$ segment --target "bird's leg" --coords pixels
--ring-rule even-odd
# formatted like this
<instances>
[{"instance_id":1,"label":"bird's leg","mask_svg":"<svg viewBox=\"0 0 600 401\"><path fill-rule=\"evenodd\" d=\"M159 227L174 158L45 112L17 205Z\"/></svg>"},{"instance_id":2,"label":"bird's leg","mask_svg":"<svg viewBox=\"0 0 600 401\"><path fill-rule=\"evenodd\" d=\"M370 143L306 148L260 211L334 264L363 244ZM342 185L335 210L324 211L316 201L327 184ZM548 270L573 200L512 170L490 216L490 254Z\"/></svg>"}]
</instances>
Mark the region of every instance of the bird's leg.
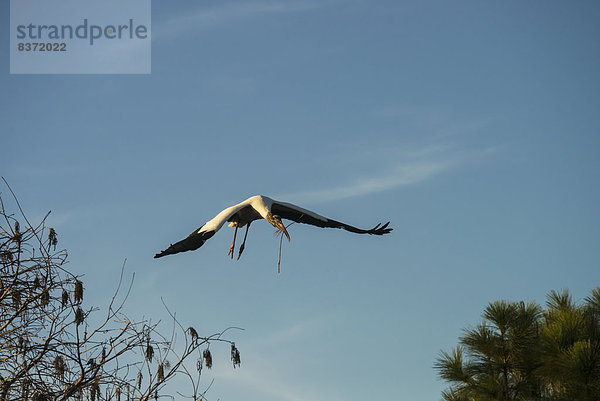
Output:
<instances>
[{"instance_id":1,"label":"bird's leg","mask_svg":"<svg viewBox=\"0 0 600 401\"><path fill-rule=\"evenodd\" d=\"M232 244L228 253L228 257L230 254L232 260L233 258L234 250L236 238L238 227L236 224L235 228L233 240Z\"/></svg>"},{"instance_id":2,"label":"bird's leg","mask_svg":"<svg viewBox=\"0 0 600 401\"><path fill-rule=\"evenodd\" d=\"M238 255L237 260L240 258L245 247L245 244L249 227L251 223L248 223L246 227L246 229L243 241L239 249L239 251Z\"/></svg>"}]
</instances>

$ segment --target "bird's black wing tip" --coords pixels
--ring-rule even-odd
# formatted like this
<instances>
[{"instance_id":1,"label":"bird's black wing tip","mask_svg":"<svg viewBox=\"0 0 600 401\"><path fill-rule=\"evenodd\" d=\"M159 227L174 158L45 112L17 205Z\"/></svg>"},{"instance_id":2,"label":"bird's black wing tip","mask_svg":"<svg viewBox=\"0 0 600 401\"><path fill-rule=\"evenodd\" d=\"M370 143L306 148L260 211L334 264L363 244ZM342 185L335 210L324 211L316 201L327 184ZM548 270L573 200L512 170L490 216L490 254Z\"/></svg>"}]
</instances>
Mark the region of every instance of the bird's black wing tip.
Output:
<instances>
[{"instance_id":1,"label":"bird's black wing tip","mask_svg":"<svg viewBox=\"0 0 600 401\"><path fill-rule=\"evenodd\" d=\"M382 226L381 227L381 223L378 223L373 229L369 230L368 234L378 235L382 235L390 233L393 229L394 228L387 228L391 222L389 221Z\"/></svg>"},{"instance_id":2,"label":"bird's black wing tip","mask_svg":"<svg viewBox=\"0 0 600 401\"><path fill-rule=\"evenodd\" d=\"M160 258L165 256L170 255L178 252L173 252L174 245L173 244L169 244L171 245L166 249L154 255L154 259Z\"/></svg>"},{"instance_id":3,"label":"bird's black wing tip","mask_svg":"<svg viewBox=\"0 0 600 401\"><path fill-rule=\"evenodd\" d=\"M197 249L203 245L206 240L212 237L215 233L214 229L213 231L201 232L195 231L184 239L174 244L172 244L166 249L155 255L154 258L159 258L165 256L193 250Z\"/></svg>"},{"instance_id":4,"label":"bird's black wing tip","mask_svg":"<svg viewBox=\"0 0 600 401\"><path fill-rule=\"evenodd\" d=\"M160 258L163 257L172 253L168 252L167 251L169 250L165 250L160 252L156 254L155 254L153 258L158 259L156 258Z\"/></svg>"}]
</instances>

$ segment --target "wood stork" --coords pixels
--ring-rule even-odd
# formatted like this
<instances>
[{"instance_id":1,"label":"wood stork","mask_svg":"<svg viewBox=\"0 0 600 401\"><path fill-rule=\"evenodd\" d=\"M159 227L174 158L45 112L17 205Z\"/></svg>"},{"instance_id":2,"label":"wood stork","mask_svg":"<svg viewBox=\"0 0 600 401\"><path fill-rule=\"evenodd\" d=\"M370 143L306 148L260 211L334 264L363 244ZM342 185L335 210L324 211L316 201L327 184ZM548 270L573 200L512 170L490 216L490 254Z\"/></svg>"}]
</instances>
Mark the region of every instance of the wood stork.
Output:
<instances>
[{"instance_id":1,"label":"wood stork","mask_svg":"<svg viewBox=\"0 0 600 401\"><path fill-rule=\"evenodd\" d=\"M253 221L264 218L279 231L290 240L289 234L281 219L286 219L323 228L340 228L350 232L361 234L381 235L390 233L393 228L388 228L389 222L383 225L379 224L369 230L360 229L322 216L318 214L289 203L277 201L265 196L253 196L238 204L225 209L212 219L207 222L184 239L171 245L166 249L154 256L154 258L159 258L164 256L197 249L203 245L205 241L212 237L227 221L230 227L235 227L234 238L228 253L233 259L236 236L238 228L246 226L243 242L239 249L238 260L244 249L249 227Z\"/></svg>"}]
</instances>

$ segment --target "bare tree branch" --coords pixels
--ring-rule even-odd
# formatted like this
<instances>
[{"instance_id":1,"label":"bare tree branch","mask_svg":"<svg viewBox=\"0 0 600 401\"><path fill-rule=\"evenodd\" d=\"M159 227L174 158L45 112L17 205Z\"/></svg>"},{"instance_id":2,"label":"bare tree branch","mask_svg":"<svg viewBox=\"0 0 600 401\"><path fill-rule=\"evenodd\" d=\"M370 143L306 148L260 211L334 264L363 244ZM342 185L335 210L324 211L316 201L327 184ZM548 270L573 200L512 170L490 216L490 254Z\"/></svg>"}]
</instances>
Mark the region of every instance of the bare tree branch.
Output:
<instances>
[{"instance_id":1,"label":"bare tree branch","mask_svg":"<svg viewBox=\"0 0 600 401\"><path fill-rule=\"evenodd\" d=\"M159 322L155 323L148 319L132 320L125 314L124 307L134 281L134 273L126 286L124 278L126 261L124 261L114 293L109 299L105 317L95 324L90 317L98 308L83 306L83 286L81 278L65 268L68 254L66 250L56 250L57 235L54 229L46 225L49 212L37 226L30 223L9 184L2 178L9 190L19 211L18 217L8 212L0 193L0 401L92 400L141 401L163 398L174 398L167 393L168 383L177 376L188 377L191 384L189 392L175 391L181 396L195 400L204 400L212 382L203 388L200 384L203 367L209 368L213 363L208 348L213 342L231 345L234 368L239 362L239 353L234 343L223 336L230 330L239 328L231 327L207 337L200 337L194 329L186 329L173 312L162 302L173 323L172 328L166 337L159 330ZM24 228L20 225L19 218L25 222Z\"/></svg>"}]
</instances>

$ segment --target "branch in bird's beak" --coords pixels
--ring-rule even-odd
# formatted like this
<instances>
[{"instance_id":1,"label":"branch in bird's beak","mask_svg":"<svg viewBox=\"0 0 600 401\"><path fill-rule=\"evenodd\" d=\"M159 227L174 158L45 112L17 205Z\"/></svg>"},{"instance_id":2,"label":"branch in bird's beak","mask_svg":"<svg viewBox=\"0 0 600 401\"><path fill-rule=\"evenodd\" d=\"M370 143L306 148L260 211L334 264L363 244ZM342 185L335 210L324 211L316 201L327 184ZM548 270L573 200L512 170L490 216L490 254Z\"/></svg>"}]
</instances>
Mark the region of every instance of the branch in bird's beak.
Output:
<instances>
[{"instance_id":1,"label":"branch in bird's beak","mask_svg":"<svg viewBox=\"0 0 600 401\"><path fill-rule=\"evenodd\" d=\"M288 233L286 228L282 222L278 222L277 227L287 238L289 243L290 240L290 237Z\"/></svg>"}]
</instances>

